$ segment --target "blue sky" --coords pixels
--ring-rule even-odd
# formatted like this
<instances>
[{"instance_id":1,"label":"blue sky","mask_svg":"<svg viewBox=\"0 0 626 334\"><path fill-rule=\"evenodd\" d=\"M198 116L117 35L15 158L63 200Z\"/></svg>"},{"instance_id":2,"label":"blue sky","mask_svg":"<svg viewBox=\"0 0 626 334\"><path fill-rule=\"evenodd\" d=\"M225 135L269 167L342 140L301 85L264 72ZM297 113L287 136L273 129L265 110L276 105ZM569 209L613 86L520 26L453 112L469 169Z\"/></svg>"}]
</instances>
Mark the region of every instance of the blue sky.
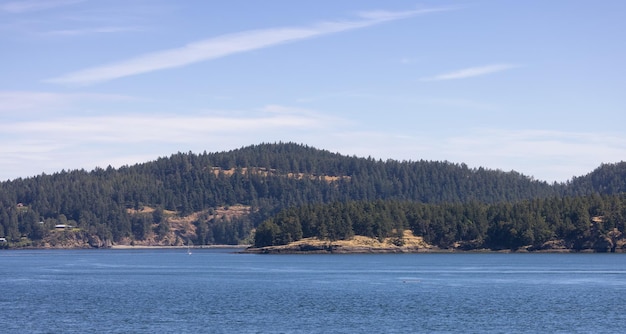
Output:
<instances>
[{"instance_id":1,"label":"blue sky","mask_svg":"<svg viewBox=\"0 0 626 334\"><path fill-rule=\"evenodd\" d=\"M602 163L618 162L626 158L626 64L626 1L356 1L50 0L0 1L0 181L71 169L129 165L180 152L224 151L262 142L292 141L348 155L403 160L443 160L507 171L513 170L546 181L563 181L588 173Z\"/></svg>"}]
</instances>

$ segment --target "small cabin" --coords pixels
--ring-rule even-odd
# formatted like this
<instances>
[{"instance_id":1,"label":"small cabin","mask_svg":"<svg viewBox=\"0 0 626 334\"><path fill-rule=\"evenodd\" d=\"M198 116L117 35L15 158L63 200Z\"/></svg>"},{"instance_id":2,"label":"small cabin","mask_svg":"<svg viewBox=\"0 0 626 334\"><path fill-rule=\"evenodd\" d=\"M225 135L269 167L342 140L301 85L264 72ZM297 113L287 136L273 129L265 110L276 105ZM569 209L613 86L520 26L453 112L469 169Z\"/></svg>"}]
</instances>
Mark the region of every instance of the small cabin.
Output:
<instances>
[{"instance_id":1,"label":"small cabin","mask_svg":"<svg viewBox=\"0 0 626 334\"><path fill-rule=\"evenodd\" d=\"M0 237L0 243L6 243L7 241L8 240L4 237Z\"/></svg>"}]
</instances>

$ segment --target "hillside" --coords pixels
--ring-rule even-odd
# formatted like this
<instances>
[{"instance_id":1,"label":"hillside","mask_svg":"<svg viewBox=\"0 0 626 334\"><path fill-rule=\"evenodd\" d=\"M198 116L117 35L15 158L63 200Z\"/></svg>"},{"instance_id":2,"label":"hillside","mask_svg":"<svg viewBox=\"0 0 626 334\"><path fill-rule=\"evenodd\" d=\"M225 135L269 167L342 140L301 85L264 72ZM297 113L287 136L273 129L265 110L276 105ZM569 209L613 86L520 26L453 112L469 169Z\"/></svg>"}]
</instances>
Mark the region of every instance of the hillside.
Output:
<instances>
[{"instance_id":1,"label":"hillside","mask_svg":"<svg viewBox=\"0 0 626 334\"><path fill-rule=\"evenodd\" d=\"M611 164L607 163L603 164L588 174L583 176L575 177L569 182L562 185L563 190L562 193L572 196L588 195L593 193L604 194L617 194L626 192L626 162L623 162Z\"/></svg>"},{"instance_id":2,"label":"hillside","mask_svg":"<svg viewBox=\"0 0 626 334\"><path fill-rule=\"evenodd\" d=\"M147 163L114 168L66 171L0 183L0 233L7 241L4 246L40 246L69 245L91 247L105 247L116 244L171 245L190 244L227 244L250 243L255 228L284 209L301 207L312 204L327 204L354 201L368 202L381 200L402 201L429 204L456 203L515 203L523 200L594 194L618 194L625 190L625 164L603 165L589 175L576 178L565 184L548 184L517 173L469 167L463 164L431 161L384 161L360 157L352 157L293 143L256 144L227 152L207 153L179 153ZM62 240L76 240L68 244Z\"/></svg>"}]
</instances>

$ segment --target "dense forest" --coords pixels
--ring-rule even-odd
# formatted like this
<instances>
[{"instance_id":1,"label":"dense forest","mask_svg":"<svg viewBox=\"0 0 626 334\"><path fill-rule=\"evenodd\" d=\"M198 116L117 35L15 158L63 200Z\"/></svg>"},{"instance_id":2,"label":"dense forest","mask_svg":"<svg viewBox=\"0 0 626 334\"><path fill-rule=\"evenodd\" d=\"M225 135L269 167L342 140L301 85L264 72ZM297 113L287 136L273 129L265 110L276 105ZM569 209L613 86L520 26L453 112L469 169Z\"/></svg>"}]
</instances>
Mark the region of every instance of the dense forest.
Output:
<instances>
[{"instance_id":1,"label":"dense forest","mask_svg":"<svg viewBox=\"0 0 626 334\"><path fill-rule=\"evenodd\" d=\"M414 235L422 236L426 242L442 248L516 250L524 247L528 250L540 250L560 248L578 250L615 251L626 226L626 195L595 195L588 196L525 200L514 203L509 202L486 204L478 202L434 204L394 201L352 202L340 202L329 204L306 205L301 207L285 209L261 224L256 231L255 246L260 247L286 244L303 238L316 237L331 241L346 239L359 235L382 239L392 237L401 245L404 229L410 229Z\"/></svg>"},{"instance_id":2,"label":"dense forest","mask_svg":"<svg viewBox=\"0 0 626 334\"><path fill-rule=\"evenodd\" d=\"M621 194L626 191L626 163L604 164L586 176L577 177L566 183L549 184L515 172L474 168L452 162L376 160L372 158L352 157L293 143L275 143L250 146L226 152L208 153L179 153L150 162L117 168L63 171L0 183L0 238L2 247L84 246L105 247L115 244L144 244L157 245L254 243L258 245L275 244L310 235L325 238L345 238L358 234L381 237L401 228L409 228L429 241L444 247L460 241L472 241L476 247L511 248L559 239L573 240L575 233L589 233L567 216L577 212L589 227L594 217L604 216L602 232L613 226L623 232L621 216L608 211L598 211L589 198L601 199L603 209L622 202ZM520 240L499 240L499 225L516 230ZM290 228L284 219L296 216L302 226L289 237L283 232ZM546 228L532 228L532 238L521 236L530 228L524 224L536 224L543 217ZM360 223L358 212L366 216L369 223ZM524 205L530 205L529 213L519 209ZM527 219L521 211L538 219ZM350 220L351 224L341 224L343 218ZM258 226L257 239L253 240L253 233ZM328 226L344 226L342 231ZM571 242L572 247L588 247ZM317 212L306 219L306 212Z\"/></svg>"}]
</instances>

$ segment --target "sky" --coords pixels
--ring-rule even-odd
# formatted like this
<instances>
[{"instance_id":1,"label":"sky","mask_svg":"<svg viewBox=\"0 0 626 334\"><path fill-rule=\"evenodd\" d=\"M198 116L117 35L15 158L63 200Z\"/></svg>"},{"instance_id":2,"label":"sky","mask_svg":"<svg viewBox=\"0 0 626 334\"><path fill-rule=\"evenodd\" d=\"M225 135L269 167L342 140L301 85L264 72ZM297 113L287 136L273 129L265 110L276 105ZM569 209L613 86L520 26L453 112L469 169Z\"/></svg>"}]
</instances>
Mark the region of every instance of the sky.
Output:
<instances>
[{"instance_id":1,"label":"sky","mask_svg":"<svg viewBox=\"0 0 626 334\"><path fill-rule=\"evenodd\" d=\"M249 1L157 0L0 0L0 181L68 170L116 167L150 161L179 152L221 152L261 143L294 142L352 156L402 160L435 160L521 173L539 180L563 182L587 174L604 163L615 163L626 159L626 1L526 0L420 1L390 0L299 1L281 0Z\"/></svg>"}]
</instances>

